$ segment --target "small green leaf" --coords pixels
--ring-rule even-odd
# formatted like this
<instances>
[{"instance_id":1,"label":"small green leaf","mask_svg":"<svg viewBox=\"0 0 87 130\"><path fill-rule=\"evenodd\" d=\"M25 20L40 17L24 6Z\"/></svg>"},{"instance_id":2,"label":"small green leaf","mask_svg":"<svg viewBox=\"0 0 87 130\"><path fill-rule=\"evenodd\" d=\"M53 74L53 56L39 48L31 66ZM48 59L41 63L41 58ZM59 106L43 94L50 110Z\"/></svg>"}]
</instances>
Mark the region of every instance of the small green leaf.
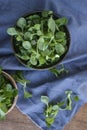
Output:
<instances>
[{"instance_id":1,"label":"small green leaf","mask_svg":"<svg viewBox=\"0 0 87 130\"><path fill-rule=\"evenodd\" d=\"M36 41L34 40L32 40L31 43L32 45L36 45Z\"/></svg>"},{"instance_id":2,"label":"small green leaf","mask_svg":"<svg viewBox=\"0 0 87 130\"><path fill-rule=\"evenodd\" d=\"M28 98L32 97L32 94L30 92L24 91L24 98Z\"/></svg>"},{"instance_id":3,"label":"small green leaf","mask_svg":"<svg viewBox=\"0 0 87 130\"><path fill-rule=\"evenodd\" d=\"M67 96L67 103L66 110L72 110L72 102L71 97L72 91L65 91L65 93Z\"/></svg>"},{"instance_id":4,"label":"small green leaf","mask_svg":"<svg viewBox=\"0 0 87 130\"><path fill-rule=\"evenodd\" d=\"M68 19L64 17L62 18L60 18L56 20L56 23L58 27L65 25L68 23Z\"/></svg>"},{"instance_id":5,"label":"small green leaf","mask_svg":"<svg viewBox=\"0 0 87 130\"><path fill-rule=\"evenodd\" d=\"M44 42L44 38L42 37L40 37L37 43L39 50L42 50L43 51L47 49L48 45L48 43Z\"/></svg>"},{"instance_id":6,"label":"small green leaf","mask_svg":"<svg viewBox=\"0 0 87 130\"><path fill-rule=\"evenodd\" d=\"M65 39L66 34L65 33L65 32L60 31L58 32L57 32L55 36L57 40L58 39L59 41L59 39L63 39L61 40Z\"/></svg>"},{"instance_id":7,"label":"small green leaf","mask_svg":"<svg viewBox=\"0 0 87 130\"><path fill-rule=\"evenodd\" d=\"M46 123L49 128L54 122L54 118L50 117L48 117L44 120L46 120Z\"/></svg>"},{"instance_id":8,"label":"small green leaf","mask_svg":"<svg viewBox=\"0 0 87 130\"><path fill-rule=\"evenodd\" d=\"M26 19L22 17L20 18L19 18L17 22L17 26L21 28L23 30L25 28L26 24Z\"/></svg>"},{"instance_id":9,"label":"small green leaf","mask_svg":"<svg viewBox=\"0 0 87 130\"><path fill-rule=\"evenodd\" d=\"M42 13L42 17L46 17L44 18L48 17L48 11L43 11Z\"/></svg>"},{"instance_id":10,"label":"small green leaf","mask_svg":"<svg viewBox=\"0 0 87 130\"><path fill-rule=\"evenodd\" d=\"M7 29L7 33L12 36L17 35L18 35L18 34L15 28L13 27Z\"/></svg>"},{"instance_id":11,"label":"small green leaf","mask_svg":"<svg viewBox=\"0 0 87 130\"><path fill-rule=\"evenodd\" d=\"M53 15L53 11L48 11L49 16L50 15Z\"/></svg>"},{"instance_id":12,"label":"small green leaf","mask_svg":"<svg viewBox=\"0 0 87 130\"><path fill-rule=\"evenodd\" d=\"M7 92L8 91L12 91L12 85L11 84L7 84L6 87Z\"/></svg>"},{"instance_id":13,"label":"small green leaf","mask_svg":"<svg viewBox=\"0 0 87 130\"><path fill-rule=\"evenodd\" d=\"M34 27L35 30L40 30L40 24L35 24Z\"/></svg>"},{"instance_id":14,"label":"small green leaf","mask_svg":"<svg viewBox=\"0 0 87 130\"><path fill-rule=\"evenodd\" d=\"M76 95L75 97L74 95L74 100L77 101L79 101L79 97Z\"/></svg>"},{"instance_id":15,"label":"small green leaf","mask_svg":"<svg viewBox=\"0 0 87 130\"><path fill-rule=\"evenodd\" d=\"M60 107L64 105L65 104L64 100L63 102L59 102L57 103L58 107Z\"/></svg>"},{"instance_id":16,"label":"small green leaf","mask_svg":"<svg viewBox=\"0 0 87 130\"><path fill-rule=\"evenodd\" d=\"M40 56L39 59L39 64L41 65L45 64L46 61L45 58Z\"/></svg>"},{"instance_id":17,"label":"small green leaf","mask_svg":"<svg viewBox=\"0 0 87 130\"><path fill-rule=\"evenodd\" d=\"M31 58L27 55L23 55L23 56L20 54L16 54L17 57L25 61L29 60Z\"/></svg>"},{"instance_id":18,"label":"small green leaf","mask_svg":"<svg viewBox=\"0 0 87 130\"><path fill-rule=\"evenodd\" d=\"M52 109L54 110L58 110L59 106L58 108L58 105L53 105Z\"/></svg>"},{"instance_id":19,"label":"small green leaf","mask_svg":"<svg viewBox=\"0 0 87 130\"><path fill-rule=\"evenodd\" d=\"M5 115L6 113L0 109L0 120L1 120L5 119Z\"/></svg>"},{"instance_id":20,"label":"small green leaf","mask_svg":"<svg viewBox=\"0 0 87 130\"><path fill-rule=\"evenodd\" d=\"M27 40L31 39L31 41L33 37L31 33L30 32L26 32L24 35L24 39Z\"/></svg>"},{"instance_id":21,"label":"small green leaf","mask_svg":"<svg viewBox=\"0 0 87 130\"><path fill-rule=\"evenodd\" d=\"M17 42L18 41L23 41L22 37L19 35L16 37Z\"/></svg>"},{"instance_id":22,"label":"small green leaf","mask_svg":"<svg viewBox=\"0 0 87 130\"><path fill-rule=\"evenodd\" d=\"M35 58L36 57L31 55L30 59L30 63L33 65L37 65L37 59Z\"/></svg>"},{"instance_id":23,"label":"small green leaf","mask_svg":"<svg viewBox=\"0 0 87 130\"><path fill-rule=\"evenodd\" d=\"M50 69L50 71L51 72L57 77L61 76L60 75L60 71L58 69L54 68Z\"/></svg>"},{"instance_id":24,"label":"small green leaf","mask_svg":"<svg viewBox=\"0 0 87 130\"><path fill-rule=\"evenodd\" d=\"M29 16L29 19L33 20L34 19L39 19L40 17L41 16L34 14L36 15L33 15Z\"/></svg>"},{"instance_id":25,"label":"small green leaf","mask_svg":"<svg viewBox=\"0 0 87 130\"><path fill-rule=\"evenodd\" d=\"M28 92L25 90L27 86L26 87L27 83L30 83L30 81L26 79L25 78L23 75L22 71L16 71L14 75L13 74L13 78L16 79L14 80L23 86L24 94L24 98L27 98L32 97L32 94ZM17 93L15 90L14 94Z\"/></svg>"},{"instance_id":26,"label":"small green leaf","mask_svg":"<svg viewBox=\"0 0 87 130\"><path fill-rule=\"evenodd\" d=\"M65 53L65 49L63 45L61 44L57 44L55 47L55 49L58 55L59 53L60 57L62 55Z\"/></svg>"},{"instance_id":27,"label":"small green leaf","mask_svg":"<svg viewBox=\"0 0 87 130\"><path fill-rule=\"evenodd\" d=\"M2 72L2 67L0 65L0 75Z\"/></svg>"},{"instance_id":28,"label":"small green leaf","mask_svg":"<svg viewBox=\"0 0 87 130\"><path fill-rule=\"evenodd\" d=\"M54 68L48 70L51 72L57 77L58 77L65 73L68 73L68 71L64 66L63 64L61 67L61 68L58 69L54 67Z\"/></svg>"},{"instance_id":29,"label":"small green leaf","mask_svg":"<svg viewBox=\"0 0 87 130\"><path fill-rule=\"evenodd\" d=\"M41 101L47 105L48 105L49 99L47 96L41 96Z\"/></svg>"},{"instance_id":30,"label":"small green leaf","mask_svg":"<svg viewBox=\"0 0 87 130\"><path fill-rule=\"evenodd\" d=\"M15 89L13 91L13 95L15 98L18 94L18 91L19 90Z\"/></svg>"},{"instance_id":31,"label":"small green leaf","mask_svg":"<svg viewBox=\"0 0 87 130\"><path fill-rule=\"evenodd\" d=\"M38 37L39 35L40 37L43 33L39 30L37 32Z\"/></svg>"},{"instance_id":32,"label":"small green leaf","mask_svg":"<svg viewBox=\"0 0 87 130\"><path fill-rule=\"evenodd\" d=\"M53 110L52 109L53 106L51 105L47 105L47 107L44 114L46 117L49 117L51 114Z\"/></svg>"},{"instance_id":33,"label":"small green leaf","mask_svg":"<svg viewBox=\"0 0 87 130\"><path fill-rule=\"evenodd\" d=\"M13 77L16 81L17 82L24 85L26 83L30 83L30 81L24 78L26 77L23 76L23 72L21 71L16 71L14 75L13 76Z\"/></svg>"},{"instance_id":34,"label":"small green leaf","mask_svg":"<svg viewBox=\"0 0 87 130\"><path fill-rule=\"evenodd\" d=\"M68 94L72 94L72 91L65 91L65 94L70 95Z\"/></svg>"},{"instance_id":35,"label":"small green leaf","mask_svg":"<svg viewBox=\"0 0 87 130\"><path fill-rule=\"evenodd\" d=\"M51 17L48 21L48 26L50 30L54 33L55 31L55 26L56 28L55 23L55 22L53 18Z\"/></svg>"},{"instance_id":36,"label":"small green leaf","mask_svg":"<svg viewBox=\"0 0 87 130\"><path fill-rule=\"evenodd\" d=\"M29 50L27 49L31 49L31 45L29 41L24 41L22 44L22 46L25 48L23 49Z\"/></svg>"}]
</instances>

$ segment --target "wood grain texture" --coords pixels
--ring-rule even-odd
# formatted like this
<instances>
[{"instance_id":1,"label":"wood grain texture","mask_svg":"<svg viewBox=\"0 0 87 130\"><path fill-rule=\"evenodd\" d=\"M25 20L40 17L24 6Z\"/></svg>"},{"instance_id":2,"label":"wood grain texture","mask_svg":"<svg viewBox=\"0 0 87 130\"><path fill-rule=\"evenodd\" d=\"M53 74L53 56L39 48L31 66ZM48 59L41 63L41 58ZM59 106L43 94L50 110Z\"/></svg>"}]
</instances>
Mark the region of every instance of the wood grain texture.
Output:
<instances>
[{"instance_id":1,"label":"wood grain texture","mask_svg":"<svg viewBox=\"0 0 87 130\"><path fill-rule=\"evenodd\" d=\"M5 121L0 121L0 130L39 130L41 129L37 127L28 117L24 115L15 107L12 112L10 112L7 116ZM87 130L87 104L83 106L75 116L70 123L65 126L64 130Z\"/></svg>"}]
</instances>

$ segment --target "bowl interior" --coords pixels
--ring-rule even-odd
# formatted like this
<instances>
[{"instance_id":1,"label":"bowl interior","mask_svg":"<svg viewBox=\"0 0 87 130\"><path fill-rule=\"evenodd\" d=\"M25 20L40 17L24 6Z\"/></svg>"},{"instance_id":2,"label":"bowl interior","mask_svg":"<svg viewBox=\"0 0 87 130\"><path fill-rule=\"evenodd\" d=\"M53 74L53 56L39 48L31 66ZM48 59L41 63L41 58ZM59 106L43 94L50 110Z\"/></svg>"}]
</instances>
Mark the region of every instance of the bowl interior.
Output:
<instances>
[{"instance_id":1,"label":"bowl interior","mask_svg":"<svg viewBox=\"0 0 87 130\"><path fill-rule=\"evenodd\" d=\"M67 44L67 49L64 54L59 58L61 59L58 59L58 61L51 63L53 64L48 65L44 65L39 67L37 66L32 66L34 65L30 66L31 68L40 70L53 68L55 66L61 62L65 57L68 51L69 51L70 43L70 34L67 27L65 25L63 27L65 33L66 31L66 37L67 41L66 46ZM12 37L12 44L14 52L14 54L18 53L18 47L14 45L18 42L15 40L15 37ZM17 59L18 59L20 63L24 65L25 67L29 67L27 66L25 61L19 58L15 55ZM37 14L41 15L41 11L36 12L32 13L31 13L24 16L26 18L28 16L32 15L33 14ZM54 14L54 18L56 19L60 18L60 17Z\"/></svg>"}]
</instances>

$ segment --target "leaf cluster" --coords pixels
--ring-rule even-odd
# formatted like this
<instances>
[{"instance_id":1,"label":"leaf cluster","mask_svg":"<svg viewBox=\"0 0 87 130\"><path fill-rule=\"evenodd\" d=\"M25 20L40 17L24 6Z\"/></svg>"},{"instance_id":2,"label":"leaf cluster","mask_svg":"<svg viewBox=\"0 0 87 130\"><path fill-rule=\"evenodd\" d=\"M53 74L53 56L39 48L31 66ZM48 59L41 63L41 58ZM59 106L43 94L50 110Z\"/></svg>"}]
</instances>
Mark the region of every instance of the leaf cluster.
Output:
<instances>
[{"instance_id":1,"label":"leaf cluster","mask_svg":"<svg viewBox=\"0 0 87 130\"><path fill-rule=\"evenodd\" d=\"M49 97L45 96L41 96L41 101L46 104L46 107L44 111L46 125L49 127L54 123L56 117L59 112L59 110L63 110L61 111L66 110L72 110L72 105L73 99L76 101L80 100L79 99L77 95L73 95L72 92L73 91L65 91L66 97L63 101L59 102L54 105L50 103L49 102Z\"/></svg>"},{"instance_id":2,"label":"leaf cluster","mask_svg":"<svg viewBox=\"0 0 87 130\"><path fill-rule=\"evenodd\" d=\"M18 92L17 89L13 88L13 87L9 80L1 73L0 74L0 120L4 119L6 114L6 113L11 106L12 106L14 98L15 98Z\"/></svg>"},{"instance_id":3,"label":"leaf cluster","mask_svg":"<svg viewBox=\"0 0 87 130\"><path fill-rule=\"evenodd\" d=\"M31 93L26 91L27 84L31 82L30 81L26 79L25 78L23 75L22 71L16 71L13 76L13 77L15 80L17 82L23 86L24 94L24 98L28 98L32 97L32 94Z\"/></svg>"},{"instance_id":4,"label":"leaf cluster","mask_svg":"<svg viewBox=\"0 0 87 130\"><path fill-rule=\"evenodd\" d=\"M61 18L57 18L54 16L52 11L45 11L41 12L40 14L40 12L33 14L30 15L26 17L23 17L19 18L15 27L8 28L7 33L12 36L13 36L16 42L15 41L14 46L16 46L18 51L17 52L16 56L24 62L28 67L30 66L34 66L38 67L50 65L58 61L61 57L67 50L67 36L64 27L67 23L67 19L65 17Z\"/></svg>"},{"instance_id":5,"label":"leaf cluster","mask_svg":"<svg viewBox=\"0 0 87 130\"><path fill-rule=\"evenodd\" d=\"M58 69L54 67L50 69L49 69L51 73L52 73L57 77L58 77L65 73L67 74L69 71L69 70L65 68L63 64L62 63L61 68L58 68Z\"/></svg>"}]
</instances>

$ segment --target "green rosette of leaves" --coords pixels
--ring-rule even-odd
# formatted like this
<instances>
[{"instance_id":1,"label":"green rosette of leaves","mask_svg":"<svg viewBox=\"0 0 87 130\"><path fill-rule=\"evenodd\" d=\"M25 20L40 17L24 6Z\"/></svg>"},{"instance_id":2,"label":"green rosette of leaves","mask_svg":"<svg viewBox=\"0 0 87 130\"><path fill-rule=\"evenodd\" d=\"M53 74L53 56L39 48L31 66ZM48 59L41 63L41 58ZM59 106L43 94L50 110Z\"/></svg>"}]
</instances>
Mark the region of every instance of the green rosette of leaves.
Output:
<instances>
[{"instance_id":1,"label":"green rosette of leaves","mask_svg":"<svg viewBox=\"0 0 87 130\"><path fill-rule=\"evenodd\" d=\"M14 42L15 40L14 47L15 45L17 49L15 49L16 53L16 56L28 67L34 67L38 68L46 66L50 66L59 61L60 61L61 57L64 55L68 48L67 47L67 37L66 32L63 26L67 24L67 20L65 17L61 18L56 18L53 13L52 11L42 11L44 12L39 12L32 14L28 16L19 18L17 22L15 27L8 28L7 33L12 36L13 36Z\"/></svg>"}]
</instances>

